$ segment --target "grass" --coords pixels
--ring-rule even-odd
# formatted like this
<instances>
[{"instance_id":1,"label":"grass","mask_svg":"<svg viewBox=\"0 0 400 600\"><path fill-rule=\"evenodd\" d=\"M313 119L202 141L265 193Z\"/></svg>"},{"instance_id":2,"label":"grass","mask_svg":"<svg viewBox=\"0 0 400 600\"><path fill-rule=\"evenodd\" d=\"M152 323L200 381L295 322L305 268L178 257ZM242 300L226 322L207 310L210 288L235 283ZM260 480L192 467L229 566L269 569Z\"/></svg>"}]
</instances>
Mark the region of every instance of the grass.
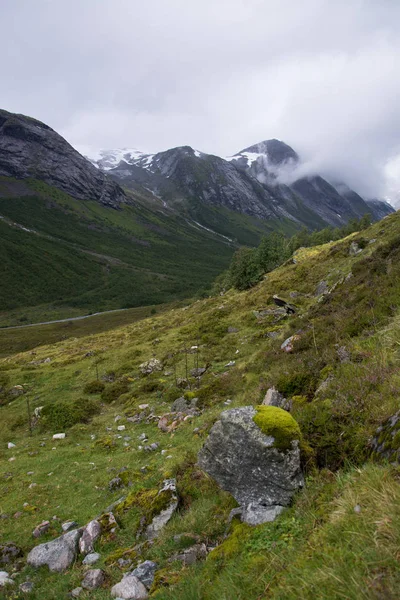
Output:
<instances>
[{"instance_id":1,"label":"grass","mask_svg":"<svg viewBox=\"0 0 400 600\"><path fill-rule=\"evenodd\" d=\"M25 553L36 543L58 536L62 520L73 519L83 525L123 495L151 497L165 478L176 477L180 501L179 509L153 545L135 549L137 560L154 559L161 567L152 597L164 600L290 598L374 599L398 597L399 575L400 493L398 468L371 458L369 441L379 424L398 410L399 388L400 280L398 266L400 219L396 213L363 232L363 238L376 240L355 257L349 256L348 247L357 234L333 244L301 250L296 255L296 262L281 266L250 291L203 299L115 328L99 331L104 315L83 321L87 334L53 342L44 335L35 350L9 354L0 361L0 373L11 378L7 388L21 384L27 393L12 399L7 390L0 394L0 470L2 491L0 511L10 517L1 520L2 538L20 544ZM293 400L293 416L301 428L306 488L275 522L252 528L233 522L226 539L227 517L236 503L196 466L196 456L216 418L228 406L259 405L268 387L274 385ZM114 535L107 534L97 544L108 585L89 594L94 599L109 598L109 587L123 576L115 557L137 546L135 532L145 509L134 501L131 508L118 514L118 528ZM66 430L66 440L52 441L55 430L42 418L29 436L27 424L27 398L32 411L39 406L77 406L76 401L93 403L100 411L87 422L78 422ZM63 576L22 568L15 581L19 584L30 576L36 585L32 598L60 598L81 582L83 570L80 560ZM165 415L170 426L175 418L168 416L172 402L186 391L198 396L202 414L177 423L166 433L148 415ZM197 540L216 548L206 560L188 568L170 557ZM100 392L85 394L85 386L98 378L104 378L105 390L122 383L126 391L110 404L102 402ZM295 292L296 315L288 316L274 312L273 293L288 299ZM209 365L199 384L191 377L189 391L176 387L177 379L186 377L186 358L189 368ZM163 362L163 371L142 378L139 365L153 356ZM52 521L51 531L35 543L30 533L44 518ZM322 301L314 294L319 281L326 280L333 291ZM139 434L160 445L155 453L139 449ZM127 487L111 492L107 483L121 472ZM299 336L291 353L282 352L281 343L295 332ZM349 362L341 362L337 349L345 347ZM142 414L143 420L136 423L127 419ZM197 344L200 352L183 350ZM9 440L17 447L7 450Z\"/></svg>"}]
</instances>

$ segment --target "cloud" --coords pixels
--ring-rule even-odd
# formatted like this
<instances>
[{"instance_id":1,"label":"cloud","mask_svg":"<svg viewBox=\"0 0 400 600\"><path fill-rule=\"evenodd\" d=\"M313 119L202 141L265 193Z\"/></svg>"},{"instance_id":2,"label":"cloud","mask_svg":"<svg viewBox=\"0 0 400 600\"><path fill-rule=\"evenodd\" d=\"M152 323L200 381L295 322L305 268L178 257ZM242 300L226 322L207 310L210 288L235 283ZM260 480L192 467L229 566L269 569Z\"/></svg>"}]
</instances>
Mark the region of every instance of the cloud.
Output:
<instances>
[{"instance_id":1,"label":"cloud","mask_svg":"<svg viewBox=\"0 0 400 600\"><path fill-rule=\"evenodd\" d=\"M218 0L149 0L145 3L134 0L34 0L2 0L3 29L0 44L3 59L0 106L40 118L62 133L72 144L100 147L135 147L150 152L184 144L218 155L228 155L263 139L277 137L292 145L304 160L299 175L320 172L333 179L345 181L365 196L393 196L400 187L400 114L400 40L398 34L400 3L396 0L302 0Z\"/></svg>"}]
</instances>

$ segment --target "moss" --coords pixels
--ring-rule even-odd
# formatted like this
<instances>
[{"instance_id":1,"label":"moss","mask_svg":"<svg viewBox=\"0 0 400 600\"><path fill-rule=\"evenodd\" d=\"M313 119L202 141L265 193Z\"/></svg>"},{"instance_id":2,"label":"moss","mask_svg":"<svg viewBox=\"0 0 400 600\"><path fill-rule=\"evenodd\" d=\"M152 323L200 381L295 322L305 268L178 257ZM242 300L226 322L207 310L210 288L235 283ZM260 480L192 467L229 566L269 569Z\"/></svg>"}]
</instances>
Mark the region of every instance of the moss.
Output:
<instances>
[{"instance_id":1,"label":"moss","mask_svg":"<svg viewBox=\"0 0 400 600\"><path fill-rule=\"evenodd\" d=\"M154 488L150 489L145 489L129 494L126 499L116 506L116 513L121 514L135 507L141 511L144 517L143 524L145 526L151 523L154 517L167 508L171 502L172 494L171 490L166 490L160 491Z\"/></svg>"},{"instance_id":2,"label":"moss","mask_svg":"<svg viewBox=\"0 0 400 600\"><path fill-rule=\"evenodd\" d=\"M154 581L150 589L150 594L151 596L156 592L158 588L163 587L168 587L177 584L179 580L181 575L180 571L174 571L166 568L156 571Z\"/></svg>"},{"instance_id":3,"label":"moss","mask_svg":"<svg viewBox=\"0 0 400 600\"><path fill-rule=\"evenodd\" d=\"M251 529L249 525L235 521L232 524L232 533L225 541L214 549L207 557L207 562L220 562L224 563L242 551L244 543L249 536Z\"/></svg>"},{"instance_id":4,"label":"moss","mask_svg":"<svg viewBox=\"0 0 400 600\"><path fill-rule=\"evenodd\" d=\"M127 559L134 561L137 559L137 553L134 547L129 548L119 548L113 552L108 555L105 561L106 565L112 566L116 565L118 560L122 558L126 560Z\"/></svg>"},{"instance_id":5,"label":"moss","mask_svg":"<svg viewBox=\"0 0 400 600\"><path fill-rule=\"evenodd\" d=\"M274 437L274 446L281 450L286 450L291 449L293 440L301 440L302 437L299 425L287 411L277 407L260 405L256 407L257 413L253 418L254 421L264 434Z\"/></svg>"},{"instance_id":6,"label":"moss","mask_svg":"<svg viewBox=\"0 0 400 600\"><path fill-rule=\"evenodd\" d=\"M109 436L104 436L96 440L95 445L96 447L101 448L108 450L110 450L115 447L116 447L116 443L114 439L110 436L108 435Z\"/></svg>"}]
</instances>

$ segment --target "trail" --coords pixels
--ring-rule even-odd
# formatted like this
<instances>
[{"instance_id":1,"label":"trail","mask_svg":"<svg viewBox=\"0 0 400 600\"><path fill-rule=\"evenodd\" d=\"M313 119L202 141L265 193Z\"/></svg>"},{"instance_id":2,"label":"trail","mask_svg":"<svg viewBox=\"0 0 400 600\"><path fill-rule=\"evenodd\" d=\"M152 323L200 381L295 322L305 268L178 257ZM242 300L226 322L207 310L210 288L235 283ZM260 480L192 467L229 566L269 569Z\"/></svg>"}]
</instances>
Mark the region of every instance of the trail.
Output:
<instances>
[{"instance_id":1,"label":"trail","mask_svg":"<svg viewBox=\"0 0 400 600\"><path fill-rule=\"evenodd\" d=\"M106 311L94 313L93 314L74 317L63 319L44 322L34 323L25 325L0 327L0 331L3 330L19 329L24 328L60 323L81 320L101 315L125 311L129 309L124 308L122 309L117 309Z\"/></svg>"}]
</instances>

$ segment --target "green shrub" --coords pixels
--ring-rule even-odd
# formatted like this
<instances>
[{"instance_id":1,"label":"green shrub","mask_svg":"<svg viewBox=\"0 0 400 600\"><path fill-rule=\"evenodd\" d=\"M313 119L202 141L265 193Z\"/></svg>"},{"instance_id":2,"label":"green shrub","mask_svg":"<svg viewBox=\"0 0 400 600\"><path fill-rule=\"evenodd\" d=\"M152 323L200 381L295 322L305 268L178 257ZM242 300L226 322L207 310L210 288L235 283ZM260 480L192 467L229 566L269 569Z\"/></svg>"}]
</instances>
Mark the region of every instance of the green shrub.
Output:
<instances>
[{"instance_id":1,"label":"green shrub","mask_svg":"<svg viewBox=\"0 0 400 600\"><path fill-rule=\"evenodd\" d=\"M100 406L92 400L84 399L77 399L72 404L62 403L57 403L50 404L44 407L42 413L44 427L53 431L59 431L67 429L78 423L85 423L89 421L91 417L100 412Z\"/></svg>"},{"instance_id":2,"label":"green shrub","mask_svg":"<svg viewBox=\"0 0 400 600\"><path fill-rule=\"evenodd\" d=\"M308 397L312 397L315 391L318 381L315 375L310 372L298 373L282 374L279 378L276 384L278 391L286 397L288 397L304 395Z\"/></svg>"},{"instance_id":3,"label":"green shrub","mask_svg":"<svg viewBox=\"0 0 400 600\"><path fill-rule=\"evenodd\" d=\"M100 393L105 389L105 385L103 382L96 380L92 380L94 381L89 382L85 385L84 390L83 390L85 394L95 394Z\"/></svg>"},{"instance_id":4,"label":"green shrub","mask_svg":"<svg viewBox=\"0 0 400 600\"><path fill-rule=\"evenodd\" d=\"M126 393L129 389L127 382L117 382L110 385L104 389L101 395L101 400L106 403L111 403L119 398L121 395Z\"/></svg>"}]
</instances>

